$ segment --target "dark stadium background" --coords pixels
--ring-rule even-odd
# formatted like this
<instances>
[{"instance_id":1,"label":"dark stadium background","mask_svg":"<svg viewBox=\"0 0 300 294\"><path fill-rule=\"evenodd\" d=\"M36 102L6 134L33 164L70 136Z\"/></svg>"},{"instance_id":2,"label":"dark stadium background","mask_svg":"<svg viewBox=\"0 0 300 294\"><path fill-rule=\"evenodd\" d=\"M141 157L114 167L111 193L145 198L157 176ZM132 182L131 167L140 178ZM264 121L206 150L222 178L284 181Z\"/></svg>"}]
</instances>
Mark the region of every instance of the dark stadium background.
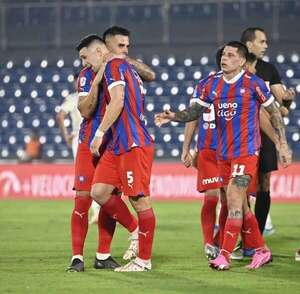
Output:
<instances>
[{"instance_id":1,"label":"dark stadium background","mask_svg":"<svg viewBox=\"0 0 300 294\"><path fill-rule=\"evenodd\" d=\"M80 71L81 65L74 47L82 37L90 33L97 33L101 35L106 28L112 25L124 26L131 31L131 44L130 55L141 59L155 70L157 77L156 81L145 84L148 127L156 142L156 160L162 162L179 162L184 125L174 123L160 129L154 126L153 115L168 106L175 110L184 107L196 81L205 76L215 69L214 54L219 46L230 40L238 40L242 31L249 26L259 26L265 29L268 34L269 44L266 59L274 63L280 72L284 84L288 87L295 87L297 94L296 101L292 103L289 117L285 119L288 141L293 151L295 160L300 159L300 103L299 99L300 87L299 41L300 21L300 1L204 1L175 0L161 1L152 0L144 1L75 1L67 0L31 1L1 0L0 5L0 88L0 158L2 169L9 170L11 167L19 171L25 167L18 164L18 158L21 154L32 130L37 128L42 146L41 163L72 163L72 155L60 133L55 117L57 111L65 96L73 90L72 73ZM12 189L18 190L14 183L7 186L6 197ZM26 191L27 180L21 179L22 193ZM70 120L66 119L66 125L70 126ZM40 163L34 162L34 169ZM8 181L2 174L2 180Z\"/></svg>"}]
</instances>

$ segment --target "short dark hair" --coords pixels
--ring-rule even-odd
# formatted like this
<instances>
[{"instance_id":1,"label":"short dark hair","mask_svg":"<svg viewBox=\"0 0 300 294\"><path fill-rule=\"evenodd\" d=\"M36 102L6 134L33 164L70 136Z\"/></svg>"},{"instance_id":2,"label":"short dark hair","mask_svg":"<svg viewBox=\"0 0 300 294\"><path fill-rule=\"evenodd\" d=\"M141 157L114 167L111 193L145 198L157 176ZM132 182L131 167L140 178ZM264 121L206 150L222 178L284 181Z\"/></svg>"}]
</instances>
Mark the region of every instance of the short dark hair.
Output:
<instances>
[{"instance_id":1,"label":"short dark hair","mask_svg":"<svg viewBox=\"0 0 300 294\"><path fill-rule=\"evenodd\" d=\"M248 52L247 58L247 62L251 63L251 64L255 62L257 59L256 55L250 52Z\"/></svg>"},{"instance_id":2,"label":"short dark hair","mask_svg":"<svg viewBox=\"0 0 300 294\"><path fill-rule=\"evenodd\" d=\"M225 44L227 45L224 46L228 46L233 47L239 49L237 50L240 55L241 56L245 58L247 61L248 54L248 50L246 46L242 43L238 41L231 41Z\"/></svg>"},{"instance_id":3,"label":"short dark hair","mask_svg":"<svg viewBox=\"0 0 300 294\"><path fill-rule=\"evenodd\" d=\"M255 32L258 31L262 32L262 33L266 34L266 33L263 28L257 27L250 27L248 28L242 32L241 38L241 42L244 44L249 41L251 42L255 40Z\"/></svg>"},{"instance_id":4,"label":"short dark hair","mask_svg":"<svg viewBox=\"0 0 300 294\"><path fill-rule=\"evenodd\" d=\"M217 67L218 71L221 70L221 60L224 48L225 48L224 44L221 48L220 46L217 51L215 56L215 60Z\"/></svg>"},{"instance_id":5,"label":"short dark hair","mask_svg":"<svg viewBox=\"0 0 300 294\"><path fill-rule=\"evenodd\" d=\"M125 36L130 36L130 31L125 28L117 26L113 26L109 28L103 33L103 40L106 41L107 37L110 36L120 35Z\"/></svg>"},{"instance_id":6,"label":"short dark hair","mask_svg":"<svg viewBox=\"0 0 300 294\"><path fill-rule=\"evenodd\" d=\"M99 42L104 43L103 39L97 35L96 34L92 34L90 35L89 35L83 38L76 47L77 51L80 51L82 48L87 47L94 41L101 41Z\"/></svg>"}]
</instances>

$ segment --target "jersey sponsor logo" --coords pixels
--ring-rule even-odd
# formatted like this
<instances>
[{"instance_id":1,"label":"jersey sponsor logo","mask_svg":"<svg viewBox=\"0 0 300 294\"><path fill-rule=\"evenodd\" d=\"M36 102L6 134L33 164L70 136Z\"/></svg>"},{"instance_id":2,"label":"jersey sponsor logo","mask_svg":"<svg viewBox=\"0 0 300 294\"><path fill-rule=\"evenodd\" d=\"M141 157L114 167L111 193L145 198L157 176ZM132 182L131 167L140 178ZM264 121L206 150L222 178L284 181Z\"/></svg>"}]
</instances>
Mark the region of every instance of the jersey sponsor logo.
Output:
<instances>
[{"instance_id":1,"label":"jersey sponsor logo","mask_svg":"<svg viewBox=\"0 0 300 294\"><path fill-rule=\"evenodd\" d=\"M213 177L211 178L207 178L202 180L202 184L205 185L209 184L222 182L222 178L220 177Z\"/></svg>"},{"instance_id":2,"label":"jersey sponsor logo","mask_svg":"<svg viewBox=\"0 0 300 294\"><path fill-rule=\"evenodd\" d=\"M262 100L262 101L266 101L267 99L267 98L263 93L260 87L258 86L255 88L258 95Z\"/></svg>"},{"instance_id":3,"label":"jersey sponsor logo","mask_svg":"<svg viewBox=\"0 0 300 294\"><path fill-rule=\"evenodd\" d=\"M236 114L238 105L236 102L230 103L232 102L227 103L225 102L223 103L218 103L218 107L217 116L225 118L225 120L229 121L233 119L233 118Z\"/></svg>"},{"instance_id":4,"label":"jersey sponsor logo","mask_svg":"<svg viewBox=\"0 0 300 294\"><path fill-rule=\"evenodd\" d=\"M86 77L81 77L80 80L80 85L81 87L85 86L86 82Z\"/></svg>"}]
</instances>

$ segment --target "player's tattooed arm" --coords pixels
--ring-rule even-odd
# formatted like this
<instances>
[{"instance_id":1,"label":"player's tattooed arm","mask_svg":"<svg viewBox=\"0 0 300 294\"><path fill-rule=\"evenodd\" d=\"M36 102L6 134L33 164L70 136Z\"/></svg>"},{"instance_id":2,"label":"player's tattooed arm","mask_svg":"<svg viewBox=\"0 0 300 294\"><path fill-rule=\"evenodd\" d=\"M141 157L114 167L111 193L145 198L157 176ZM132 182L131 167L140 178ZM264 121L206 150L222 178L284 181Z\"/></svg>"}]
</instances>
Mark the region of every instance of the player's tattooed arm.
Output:
<instances>
[{"instance_id":1,"label":"player's tattooed arm","mask_svg":"<svg viewBox=\"0 0 300 294\"><path fill-rule=\"evenodd\" d=\"M172 112L169 110L159 113L155 115L155 122L156 126L160 127L165 124L171 121L184 122L188 122L192 121L197 120L204 111L207 108L197 103L193 103L188 109L181 111L176 112Z\"/></svg>"},{"instance_id":2,"label":"player's tattooed arm","mask_svg":"<svg viewBox=\"0 0 300 294\"><path fill-rule=\"evenodd\" d=\"M265 107L266 111L269 113L272 126L274 129L280 143L283 142L287 143L286 142L286 140L285 129L283 121L282 116L278 108L275 103L276 102L272 102L269 106Z\"/></svg>"},{"instance_id":3,"label":"player's tattooed arm","mask_svg":"<svg viewBox=\"0 0 300 294\"><path fill-rule=\"evenodd\" d=\"M142 62L139 61L130 57L127 57L126 59L129 63L133 65L136 70L143 80L148 81L154 81L156 77L156 75L154 71L147 65Z\"/></svg>"},{"instance_id":4,"label":"player's tattooed arm","mask_svg":"<svg viewBox=\"0 0 300 294\"><path fill-rule=\"evenodd\" d=\"M278 144L276 144L276 147L279 153L279 158L284 167L286 167L291 163L292 159L292 154L287 143L287 142L283 120L280 112L278 108L275 103L276 102L272 102L269 106L265 107L265 108L270 115L270 120L275 132L277 139Z\"/></svg>"},{"instance_id":5,"label":"player's tattooed arm","mask_svg":"<svg viewBox=\"0 0 300 294\"><path fill-rule=\"evenodd\" d=\"M198 119L204 111L205 111L206 107L201 105L197 103L193 103L190 107L184 110L176 112L174 117L173 121L182 122L188 122L193 121Z\"/></svg>"},{"instance_id":6,"label":"player's tattooed arm","mask_svg":"<svg viewBox=\"0 0 300 294\"><path fill-rule=\"evenodd\" d=\"M83 118L91 118L94 112L97 105L98 100L99 84L101 83L105 69L107 63L103 63L100 68L95 77L95 78L92 83L91 88L88 94L84 96L79 96L78 106L77 106Z\"/></svg>"}]
</instances>

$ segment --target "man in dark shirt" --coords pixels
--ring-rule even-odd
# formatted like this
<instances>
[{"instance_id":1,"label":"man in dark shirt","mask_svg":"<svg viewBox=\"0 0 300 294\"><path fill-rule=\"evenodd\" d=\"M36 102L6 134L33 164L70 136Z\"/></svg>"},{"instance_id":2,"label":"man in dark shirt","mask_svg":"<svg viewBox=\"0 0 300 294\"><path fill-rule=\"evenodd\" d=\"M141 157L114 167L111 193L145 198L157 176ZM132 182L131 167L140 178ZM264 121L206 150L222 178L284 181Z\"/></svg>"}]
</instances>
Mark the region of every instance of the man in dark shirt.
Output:
<instances>
[{"instance_id":1,"label":"man in dark shirt","mask_svg":"<svg viewBox=\"0 0 300 294\"><path fill-rule=\"evenodd\" d=\"M284 116L288 115L288 108L295 96L295 93L293 89L285 89L281 82L281 78L277 70L273 64L263 61L262 59L268 47L266 34L263 29L256 27L248 28L242 33L241 42L245 44L250 52L254 54L257 58L256 68L256 75L263 79L278 103L280 108L281 114ZM261 132L262 144L260 153L259 170L259 185L256 199L255 212L259 225L261 233L263 233L270 208L270 204L271 200L270 195L270 180L271 172L277 169L277 155L275 145L264 132Z\"/></svg>"}]
</instances>

